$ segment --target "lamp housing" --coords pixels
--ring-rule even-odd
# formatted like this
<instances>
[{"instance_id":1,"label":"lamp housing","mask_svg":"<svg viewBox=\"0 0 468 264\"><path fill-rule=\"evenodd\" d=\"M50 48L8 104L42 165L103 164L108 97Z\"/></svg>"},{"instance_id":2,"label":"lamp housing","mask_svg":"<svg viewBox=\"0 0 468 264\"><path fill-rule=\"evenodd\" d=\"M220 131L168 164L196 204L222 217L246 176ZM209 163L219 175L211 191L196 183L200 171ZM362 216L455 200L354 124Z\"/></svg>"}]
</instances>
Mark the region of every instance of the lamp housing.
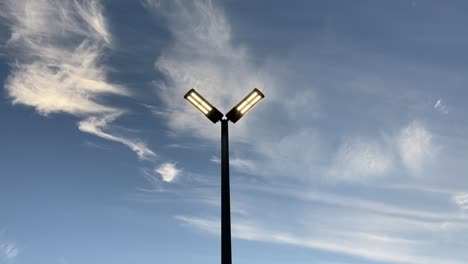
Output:
<instances>
[{"instance_id":1,"label":"lamp housing","mask_svg":"<svg viewBox=\"0 0 468 264\"><path fill-rule=\"evenodd\" d=\"M248 112L260 101L265 97L263 93L259 90L256 88L250 93L233 108L226 114L227 119L234 123L235 123Z\"/></svg>"},{"instance_id":2,"label":"lamp housing","mask_svg":"<svg viewBox=\"0 0 468 264\"><path fill-rule=\"evenodd\" d=\"M209 119L214 123L218 122L222 119L223 115L220 111L213 106L197 92L193 89L190 89L184 96L184 98L190 102L193 105Z\"/></svg>"}]
</instances>

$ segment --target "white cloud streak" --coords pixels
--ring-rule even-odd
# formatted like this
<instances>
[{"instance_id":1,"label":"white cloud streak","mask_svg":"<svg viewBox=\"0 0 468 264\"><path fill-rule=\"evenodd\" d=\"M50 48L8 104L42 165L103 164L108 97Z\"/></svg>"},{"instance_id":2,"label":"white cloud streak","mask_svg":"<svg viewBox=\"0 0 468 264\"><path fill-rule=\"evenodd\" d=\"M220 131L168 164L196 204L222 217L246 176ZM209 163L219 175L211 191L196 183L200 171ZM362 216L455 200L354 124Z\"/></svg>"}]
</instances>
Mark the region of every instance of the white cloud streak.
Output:
<instances>
[{"instance_id":1,"label":"white cloud streak","mask_svg":"<svg viewBox=\"0 0 468 264\"><path fill-rule=\"evenodd\" d=\"M248 173L248 174L256 172L255 171L256 166L253 161L236 157L232 158L230 158L229 163L231 167L241 172ZM212 156L210 160L211 162L215 163L220 164L221 162L220 158L216 156Z\"/></svg>"},{"instance_id":2,"label":"white cloud streak","mask_svg":"<svg viewBox=\"0 0 468 264\"><path fill-rule=\"evenodd\" d=\"M443 99L438 99L434 105L434 109L435 109L440 112L444 114L448 114L448 110L447 105L441 100Z\"/></svg>"},{"instance_id":3,"label":"white cloud streak","mask_svg":"<svg viewBox=\"0 0 468 264\"><path fill-rule=\"evenodd\" d=\"M350 209L356 209L379 214L399 216L408 218L419 219L423 219L433 221L449 221L462 222L466 220L465 218L456 213L444 212L436 212L407 208L382 202L366 199L357 198L352 196L340 195L328 192L312 191L312 190L292 188L292 186L280 186L276 188L255 186L255 187L250 186L242 186L242 188L247 189L249 188L258 192L260 191L272 194L283 195L305 201L312 202L322 203Z\"/></svg>"},{"instance_id":4,"label":"white cloud streak","mask_svg":"<svg viewBox=\"0 0 468 264\"><path fill-rule=\"evenodd\" d=\"M109 129L109 123L116 119L120 114L120 113L111 114L102 116L92 116L86 119L79 122L78 125L79 130L107 139L112 141L119 142L127 146L137 154L140 159L149 159L157 156L156 154L143 143L137 140L127 138L113 135L103 130Z\"/></svg>"},{"instance_id":5,"label":"white cloud streak","mask_svg":"<svg viewBox=\"0 0 468 264\"><path fill-rule=\"evenodd\" d=\"M413 218L448 221L463 221L464 219L457 215L452 213L438 212L425 211L414 209L410 209L375 201L350 197L346 196L336 195L330 193L316 192L309 192L304 194L296 195L295 196L306 200L319 202L338 206L346 208L352 208L383 214L400 216ZM288 192L293 196L292 192Z\"/></svg>"},{"instance_id":6,"label":"white cloud streak","mask_svg":"<svg viewBox=\"0 0 468 264\"><path fill-rule=\"evenodd\" d=\"M437 264L441 263L454 264L460 264L464 262L450 259L443 259L421 256L415 252L409 252L403 248L407 245L408 241L403 239L383 237L377 235L357 233L351 235L355 237L366 237L362 240L336 239L321 236L317 238L317 235L297 234L275 230L262 228L252 223L232 223L232 234L234 238L273 243L285 244L349 255L365 259L390 263L423 264ZM218 219L208 219L193 217L177 216L176 219L195 228L199 229L214 235L219 235L220 225ZM402 244L399 246L390 246L390 244ZM378 246L378 244L384 244L387 246Z\"/></svg>"},{"instance_id":7,"label":"white cloud streak","mask_svg":"<svg viewBox=\"0 0 468 264\"><path fill-rule=\"evenodd\" d=\"M11 36L6 45L14 62L11 66L11 72L5 83L5 88L9 97L14 104L21 104L35 108L40 114L45 115L56 113L65 113L77 116L85 119L78 123L81 130L104 138L125 144L138 154L139 158L147 158L155 154L141 142L104 132L105 129L109 130L110 123L125 111L103 103L103 97L110 95L129 96L130 92L126 88L107 82L107 69L101 59L108 47L112 46L112 40L103 11L103 7L99 0L86 0L82 1L72 0L57 1L51 0L5 0L1 5L0 15L6 20L11 32Z\"/></svg>"}]
</instances>

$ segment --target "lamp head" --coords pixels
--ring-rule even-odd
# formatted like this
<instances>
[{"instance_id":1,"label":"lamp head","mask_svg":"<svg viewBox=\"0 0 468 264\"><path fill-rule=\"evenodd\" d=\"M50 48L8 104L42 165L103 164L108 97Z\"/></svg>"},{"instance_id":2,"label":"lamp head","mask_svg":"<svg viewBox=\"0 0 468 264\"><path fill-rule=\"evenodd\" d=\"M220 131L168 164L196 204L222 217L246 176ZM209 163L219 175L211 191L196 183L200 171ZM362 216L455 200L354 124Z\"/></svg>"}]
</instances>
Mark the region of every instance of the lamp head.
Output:
<instances>
[{"instance_id":1,"label":"lamp head","mask_svg":"<svg viewBox=\"0 0 468 264\"><path fill-rule=\"evenodd\" d=\"M184 98L186 99L200 111L209 119L214 123L220 121L223 116L223 114L217 109L213 106L207 101L199 94L193 89L191 89L185 94Z\"/></svg>"},{"instance_id":2,"label":"lamp head","mask_svg":"<svg viewBox=\"0 0 468 264\"><path fill-rule=\"evenodd\" d=\"M250 93L242 100L232 109L226 114L226 116L231 122L235 123L249 111L261 100L265 97L263 93L256 88Z\"/></svg>"}]
</instances>

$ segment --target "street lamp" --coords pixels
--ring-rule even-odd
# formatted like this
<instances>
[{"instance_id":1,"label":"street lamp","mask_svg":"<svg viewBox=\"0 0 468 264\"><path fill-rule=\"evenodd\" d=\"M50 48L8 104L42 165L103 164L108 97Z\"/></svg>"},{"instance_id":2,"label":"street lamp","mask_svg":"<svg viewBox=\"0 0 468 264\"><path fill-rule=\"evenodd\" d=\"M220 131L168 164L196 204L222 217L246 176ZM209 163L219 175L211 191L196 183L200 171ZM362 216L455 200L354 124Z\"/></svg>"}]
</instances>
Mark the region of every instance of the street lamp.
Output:
<instances>
[{"instance_id":1,"label":"street lamp","mask_svg":"<svg viewBox=\"0 0 468 264\"><path fill-rule=\"evenodd\" d=\"M264 94L256 88L250 93L233 108L227 113L223 120L224 115L207 101L198 93L193 89L189 90L184 97L186 99L199 110L209 119L214 123L221 121L221 264L232 264L231 249L231 234L230 211L230 194L229 171L229 151L228 128L228 121L235 123L255 106L258 102L264 98Z\"/></svg>"}]
</instances>

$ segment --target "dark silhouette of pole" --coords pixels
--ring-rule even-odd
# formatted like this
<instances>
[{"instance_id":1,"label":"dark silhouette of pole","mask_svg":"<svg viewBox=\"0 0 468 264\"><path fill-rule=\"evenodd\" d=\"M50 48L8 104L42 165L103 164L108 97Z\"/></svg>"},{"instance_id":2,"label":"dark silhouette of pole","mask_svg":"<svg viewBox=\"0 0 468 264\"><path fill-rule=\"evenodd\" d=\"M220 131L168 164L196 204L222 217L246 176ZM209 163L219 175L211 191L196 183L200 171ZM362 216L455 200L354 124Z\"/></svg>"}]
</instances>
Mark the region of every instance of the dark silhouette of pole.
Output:
<instances>
[{"instance_id":1,"label":"dark silhouette of pole","mask_svg":"<svg viewBox=\"0 0 468 264\"><path fill-rule=\"evenodd\" d=\"M207 101L197 92L193 89L190 89L184 96L184 98L200 111L210 120L214 123L221 121L221 264L232 264L231 239L231 225L230 202L230 191L229 168L229 149L228 126L229 121L235 123L248 112L261 100L265 97L261 91L256 88L225 115L225 119L223 119L224 115L217 109Z\"/></svg>"},{"instance_id":2,"label":"dark silhouette of pole","mask_svg":"<svg viewBox=\"0 0 468 264\"><path fill-rule=\"evenodd\" d=\"M232 264L231 249L231 241L230 196L229 164L229 150L228 127L228 121L228 119L221 120L221 264Z\"/></svg>"}]
</instances>

